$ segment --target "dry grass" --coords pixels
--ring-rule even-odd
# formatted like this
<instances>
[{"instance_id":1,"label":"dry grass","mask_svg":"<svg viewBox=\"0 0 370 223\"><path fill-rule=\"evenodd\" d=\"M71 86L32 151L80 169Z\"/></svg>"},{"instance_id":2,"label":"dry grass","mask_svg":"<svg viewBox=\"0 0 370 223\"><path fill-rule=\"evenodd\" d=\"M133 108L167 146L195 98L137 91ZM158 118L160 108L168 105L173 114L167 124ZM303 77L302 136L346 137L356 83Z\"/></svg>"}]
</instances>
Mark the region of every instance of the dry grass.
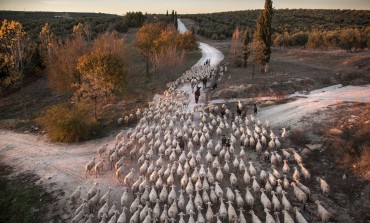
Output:
<instances>
[{"instance_id":1,"label":"dry grass","mask_svg":"<svg viewBox=\"0 0 370 223\"><path fill-rule=\"evenodd\" d=\"M338 122L339 123L344 123L339 126L334 126L338 128L342 127L343 134L338 137L328 136L328 143L327 141L328 148L334 156L337 162L345 168L351 169L354 175L370 180L370 137L369 139L370 131L370 120L367 119L370 117L370 105L366 105L360 114L354 117L358 117L355 122L347 120Z\"/></svg>"}]
</instances>

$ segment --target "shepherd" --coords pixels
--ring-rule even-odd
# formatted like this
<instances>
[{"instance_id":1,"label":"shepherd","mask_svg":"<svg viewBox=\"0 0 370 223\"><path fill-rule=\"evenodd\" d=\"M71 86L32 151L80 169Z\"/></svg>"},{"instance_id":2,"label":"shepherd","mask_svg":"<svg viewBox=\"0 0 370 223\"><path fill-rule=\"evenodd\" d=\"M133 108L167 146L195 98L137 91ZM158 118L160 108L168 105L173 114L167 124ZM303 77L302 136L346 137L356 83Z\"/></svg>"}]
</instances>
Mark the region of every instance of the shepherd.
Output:
<instances>
[{"instance_id":1,"label":"shepherd","mask_svg":"<svg viewBox=\"0 0 370 223\"><path fill-rule=\"evenodd\" d=\"M206 89L207 81L207 77L205 76L202 80L203 86L204 91Z\"/></svg>"},{"instance_id":2,"label":"shepherd","mask_svg":"<svg viewBox=\"0 0 370 223\"><path fill-rule=\"evenodd\" d=\"M254 106L254 115L257 115L257 107L255 103Z\"/></svg>"},{"instance_id":3,"label":"shepherd","mask_svg":"<svg viewBox=\"0 0 370 223\"><path fill-rule=\"evenodd\" d=\"M196 105L198 103L200 95L200 91L201 87L196 86L197 90L195 92L195 99Z\"/></svg>"}]
</instances>

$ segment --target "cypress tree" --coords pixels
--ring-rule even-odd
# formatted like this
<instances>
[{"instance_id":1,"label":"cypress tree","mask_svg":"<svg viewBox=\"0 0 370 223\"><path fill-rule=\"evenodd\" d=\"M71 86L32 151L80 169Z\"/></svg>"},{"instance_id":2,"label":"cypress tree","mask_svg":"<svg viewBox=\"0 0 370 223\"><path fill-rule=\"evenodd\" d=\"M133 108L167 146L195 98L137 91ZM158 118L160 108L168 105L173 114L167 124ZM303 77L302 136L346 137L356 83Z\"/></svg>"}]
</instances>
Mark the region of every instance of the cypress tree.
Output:
<instances>
[{"instance_id":1,"label":"cypress tree","mask_svg":"<svg viewBox=\"0 0 370 223\"><path fill-rule=\"evenodd\" d=\"M166 15L168 18L169 14L168 11L167 9Z\"/></svg>"},{"instance_id":2,"label":"cypress tree","mask_svg":"<svg viewBox=\"0 0 370 223\"><path fill-rule=\"evenodd\" d=\"M178 23L177 16L177 12L175 12L174 23L176 29L178 29Z\"/></svg>"},{"instance_id":3,"label":"cypress tree","mask_svg":"<svg viewBox=\"0 0 370 223\"><path fill-rule=\"evenodd\" d=\"M272 4L272 0L266 0L265 3L264 9L260 14L257 21L256 27L257 37L265 44L263 52L264 54L264 59L262 63L265 67L265 73L267 70L267 64L268 64L270 60L271 52L272 38L271 40L272 31L271 27L272 21L273 9Z\"/></svg>"},{"instance_id":4,"label":"cypress tree","mask_svg":"<svg viewBox=\"0 0 370 223\"><path fill-rule=\"evenodd\" d=\"M243 51L243 55L244 67L247 67L247 61L249 57L250 53L249 42L250 44L251 40L250 34L248 28L245 32L244 41Z\"/></svg>"}]
</instances>

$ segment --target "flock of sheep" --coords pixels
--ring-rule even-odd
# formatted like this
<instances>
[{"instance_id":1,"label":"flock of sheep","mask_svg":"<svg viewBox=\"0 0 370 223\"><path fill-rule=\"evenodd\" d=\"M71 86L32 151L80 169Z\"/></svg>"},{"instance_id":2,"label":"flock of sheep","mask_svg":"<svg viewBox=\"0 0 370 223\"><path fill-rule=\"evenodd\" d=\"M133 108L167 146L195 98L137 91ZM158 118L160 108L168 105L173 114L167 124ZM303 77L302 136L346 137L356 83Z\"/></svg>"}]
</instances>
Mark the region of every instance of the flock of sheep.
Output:
<instances>
[{"instance_id":1,"label":"flock of sheep","mask_svg":"<svg viewBox=\"0 0 370 223\"><path fill-rule=\"evenodd\" d=\"M176 81L169 84L168 89L158 101L152 103L143 111L138 110L136 115L139 119L137 126L133 129L119 133L110 149L107 144L97 149L98 161L92 160L86 165L86 177L99 177L103 172L103 167L109 164L107 170L114 170L118 181L123 185L121 201L113 200L111 188L100 188L96 182L81 200L81 186L69 197L75 210L72 222L146 223L153 222L224 222L263 222L270 223L282 221L286 223L296 222L301 223L312 221L312 217L301 206L317 203L317 215L324 223L329 220L330 214L318 200L313 201L310 190L305 184L312 179L310 172L306 169L302 156L293 148L284 148L286 133L285 128L281 135L276 135L266 119L263 122L253 115L243 117L236 115L224 105L209 105L195 107L193 111L188 110L190 91L179 90L179 87L189 83L194 75L199 81L210 71L206 66L190 70ZM317 177L322 193L326 194L330 192L329 186L325 180ZM128 164L137 163L137 168L127 168ZM221 79L226 67L219 67ZM238 104L240 110L244 105Z\"/></svg>"}]
</instances>

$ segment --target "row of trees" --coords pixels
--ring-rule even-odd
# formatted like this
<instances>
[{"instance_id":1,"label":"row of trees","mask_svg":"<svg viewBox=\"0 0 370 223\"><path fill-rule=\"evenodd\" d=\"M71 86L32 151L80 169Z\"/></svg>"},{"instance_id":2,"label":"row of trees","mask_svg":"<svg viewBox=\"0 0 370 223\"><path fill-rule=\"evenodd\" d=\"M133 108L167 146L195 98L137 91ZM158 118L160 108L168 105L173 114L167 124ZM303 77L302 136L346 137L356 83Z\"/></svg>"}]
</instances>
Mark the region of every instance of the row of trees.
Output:
<instances>
[{"instance_id":1,"label":"row of trees","mask_svg":"<svg viewBox=\"0 0 370 223\"><path fill-rule=\"evenodd\" d=\"M370 10L338 10L316 9L276 9L274 15L274 19L272 22L272 32L277 33L292 32L296 30L305 32L309 32L314 29L325 30L334 30L342 28L362 28L370 25L370 21L363 18L370 18ZM189 18L195 21L199 24L199 28L198 33L209 38L220 39L232 37L233 32L237 26L238 27L243 30L247 28L254 30L256 29L256 21L260 14L261 10L244 10L246 11L226 12L203 14L184 15L184 17Z\"/></svg>"},{"instance_id":2,"label":"row of trees","mask_svg":"<svg viewBox=\"0 0 370 223\"><path fill-rule=\"evenodd\" d=\"M254 65L257 64L265 69L260 71L268 72L268 64L270 60L271 53L272 39L272 30L271 26L273 13L272 0L266 0L265 3L264 9L265 10L261 11L256 23L256 29L252 36L248 29L241 31L238 26L233 33L232 37L230 53L234 66L242 66L242 62L246 68L249 57Z\"/></svg>"},{"instance_id":3,"label":"row of trees","mask_svg":"<svg viewBox=\"0 0 370 223\"><path fill-rule=\"evenodd\" d=\"M35 55L37 55L42 66L46 68L50 85L57 92L71 94L74 102L84 101L88 103L94 102L96 118L96 108L98 104L114 97L114 93L121 92L124 88L124 80L127 73L127 66L128 60L126 53L127 46L124 42L122 35L115 31L98 35L95 39L93 39L90 25L80 23L73 27L72 35L62 41L57 39L48 22L43 26L39 34L39 45L32 41L24 30L19 22L4 20L0 33L1 52L0 57L0 82L1 90L22 85L27 74L32 74L31 69L36 66ZM193 50L197 48L197 43L193 32L179 34L172 23L168 25L164 23L150 23L142 26L138 32L133 45L146 60L148 80L150 80L149 69L151 63L155 69L162 70L166 77L182 62L185 50Z\"/></svg>"},{"instance_id":4,"label":"row of trees","mask_svg":"<svg viewBox=\"0 0 370 223\"><path fill-rule=\"evenodd\" d=\"M361 29L355 28L345 28L337 30L327 31L313 30L310 32L306 32L298 31L300 32L290 33L286 32L282 34L276 34L273 39L274 46L285 47L296 46L305 47L313 49L326 49L330 47L338 47L349 52L356 51L359 49L369 48L370 44L370 27Z\"/></svg>"},{"instance_id":5,"label":"row of trees","mask_svg":"<svg viewBox=\"0 0 370 223\"><path fill-rule=\"evenodd\" d=\"M162 69L167 78L171 71L182 62L184 55L184 50L193 50L198 48L195 35L193 32L187 32L183 34L179 34L176 28L172 25L167 26L166 24L158 23L149 23L142 26L136 35L135 45L141 55L145 58L146 64L146 72L149 80L150 79L149 66L151 62L155 69Z\"/></svg>"}]
</instances>

